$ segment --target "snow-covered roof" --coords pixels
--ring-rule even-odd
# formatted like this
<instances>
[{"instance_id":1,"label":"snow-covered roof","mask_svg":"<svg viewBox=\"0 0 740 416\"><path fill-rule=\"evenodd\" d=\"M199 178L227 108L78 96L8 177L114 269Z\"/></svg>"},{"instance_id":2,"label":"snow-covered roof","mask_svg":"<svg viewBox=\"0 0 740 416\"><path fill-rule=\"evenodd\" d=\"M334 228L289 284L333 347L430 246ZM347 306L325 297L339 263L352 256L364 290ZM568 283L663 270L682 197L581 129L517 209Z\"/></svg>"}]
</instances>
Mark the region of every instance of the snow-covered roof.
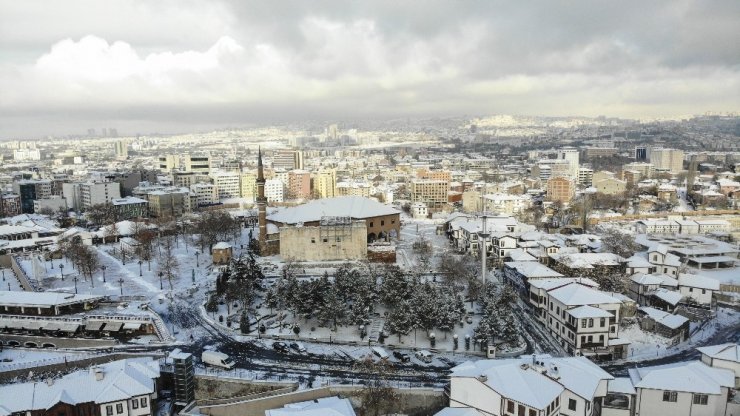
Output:
<instances>
[{"instance_id":1,"label":"snow-covered roof","mask_svg":"<svg viewBox=\"0 0 740 416\"><path fill-rule=\"evenodd\" d=\"M434 416L482 416L484 415L474 408L460 407L447 407L434 414Z\"/></svg>"},{"instance_id":2,"label":"snow-covered roof","mask_svg":"<svg viewBox=\"0 0 740 416\"><path fill-rule=\"evenodd\" d=\"M650 307L640 307L639 310L657 322L667 327L672 329L676 329L680 327L690 320L685 317L681 316L672 314Z\"/></svg>"},{"instance_id":3,"label":"snow-covered roof","mask_svg":"<svg viewBox=\"0 0 740 416\"><path fill-rule=\"evenodd\" d=\"M713 278L708 277L700 275L684 274L680 274L678 277L678 286L697 288L713 290L720 290L720 285L719 281Z\"/></svg>"},{"instance_id":4,"label":"snow-covered roof","mask_svg":"<svg viewBox=\"0 0 740 416\"><path fill-rule=\"evenodd\" d=\"M608 392L613 393L620 393L633 395L637 393L636 392L632 384L631 380L627 377L620 377L610 380L608 384Z\"/></svg>"},{"instance_id":5,"label":"snow-covered roof","mask_svg":"<svg viewBox=\"0 0 740 416\"><path fill-rule=\"evenodd\" d=\"M515 270L520 274L530 279L539 278L543 278L562 277L563 275L538 262L526 261L511 261L503 263L507 267Z\"/></svg>"},{"instance_id":6,"label":"snow-covered roof","mask_svg":"<svg viewBox=\"0 0 740 416\"><path fill-rule=\"evenodd\" d=\"M20 383L0 386L0 395L3 399L0 409L0 416L7 416L13 413L37 410L45 410L50 408L61 401L74 406L81 403L93 402L98 404L127 399L132 397L151 394L155 392L155 379L159 377L159 365L157 361L149 358L134 358L110 362L94 367L102 371L103 376L101 380L97 380L94 369L78 371L48 383L38 382Z\"/></svg>"},{"instance_id":7,"label":"snow-covered roof","mask_svg":"<svg viewBox=\"0 0 740 416\"><path fill-rule=\"evenodd\" d=\"M536 288L542 289L548 291L552 289L560 287L576 282L580 284L595 288L599 287L598 283L588 278L576 278L564 277L562 278L552 278L538 279L529 281L530 286Z\"/></svg>"},{"instance_id":8,"label":"snow-covered roof","mask_svg":"<svg viewBox=\"0 0 740 416\"><path fill-rule=\"evenodd\" d=\"M227 249L232 247L233 246L229 243L227 242L219 242L213 246L213 249Z\"/></svg>"},{"instance_id":9,"label":"snow-covered roof","mask_svg":"<svg viewBox=\"0 0 740 416\"><path fill-rule=\"evenodd\" d=\"M657 290L652 294L656 297L674 306L678 304L683 298L682 294L678 292L665 289L661 289L663 288Z\"/></svg>"},{"instance_id":10,"label":"snow-covered roof","mask_svg":"<svg viewBox=\"0 0 740 416\"><path fill-rule=\"evenodd\" d=\"M635 283L642 285L659 285L662 283L662 279L655 275L639 273L636 273L630 277L630 280Z\"/></svg>"},{"instance_id":11,"label":"snow-covered roof","mask_svg":"<svg viewBox=\"0 0 740 416\"><path fill-rule=\"evenodd\" d=\"M640 388L707 394L722 394L721 387L734 388L734 372L729 370L710 367L699 361L668 364L662 366L635 368L629 369L629 374L634 386Z\"/></svg>"},{"instance_id":12,"label":"snow-covered roof","mask_svg":"<svg viewBox=\"0 0 740 416\"><path fill-rule=\"evenodd\" d=\"M8 291L0 291L0 306L17 307L23 306L28 307L47 307L69 305L84 302L88 302L103 299L105 296L93 295L45 292Z\"/></svg>"},{"instance_id":13,"label":"snow-covered roof","mask_svg":"<svg viewBox=\"0 0 740 416\"><path fill-rule=\"evenodd\" d=\"M535 356L524 356L514 359L468 361L452 369L451 377L473 377L481 380L479 376L485 376L485 380L481 381L504 397L517 401L537 409L544 409L557 397L561 394L564 388L587 400L592 400L601 380L610 380L614 378L585 357L568 357L554 358L548 355L539 355ZM543 364L535 366L535 361Z\"/></svg>"},{"instance_id":14,"label":"snow-covered roof","mask_svg":"<svg viewBox=\"0 0 740 416\"><path fill-rule=\"evenodd\" d=\"M307 401L287 404L283 408L266 410L264 416L356 416L349 399L334 396Z\"/></svg>"},{"instance_id":15,"label":"snow-covered roof","mask_svg":"<svg viewBox=\"0 0 740 416\"><path fill-rule=\"evenodd\" d=\"M634 255L627 259L628 263L628 267L634 268L647 267L651 267L651 263L645 258L641 256L637 255Z\"/></svg>"},{"instance_id":16,"label":"snow-covered roof","mask_svg":"<svg viewBox=\"0 0 740 416\"><path fill-rule=\"evenodd\" d=\"M737 363L740 363L740 345L733 343L727 343L718 345L702 347L696 349L703 354L715 359L730 361Z\"/></svg>"},{"instance_id":17,"label":"snow-covered roof","mask_svg":"<svg viewBox=\"0 0 740 416\"><path fill-rule=\"evenodd\" d=\"M570 268L593 268L600 265L607 266L618 266L626 260L617 254L609 253L579 253L567 254L562 252L549 255L554 260Z\"/></svg>"},{"instance_id":18,"label":"snow-covered roof","mask_svg":"<svg viewBox=\"0 0 740 416\"><path fill-rule=\"evenodd\" d=\"M567 310L567 313L577 319L588 318L607 318L613 316L606 311L592 306L586 305Z\"/></svg>"},{"instance_id":19,"label":"snow-covered roof","mask_svg":"<svg viewBox=\"0 0 740 416\"><path fill-rule=\"evenodd\" d=\"M603 292L591 288L579 283L572 283L565 286L551 290L548 293L551 297L568 306L603 304L620 304L620 300Z\"/></svg>"},{"instance_id":20,"label":"snow-covered roof","mask_svg":"<svg viewBox=\"0 0 740 416\"><path fill-rule=\"evenodd\" d=\"M380 216L400 214L399 210L383 204L369 198L354 196L343 196L345 197L328 198L315 200L299 206L287 208L271 215L267 218L271 221L288 224L293 224L320 221L322 217L349 217L359 219L370 218Z\"/></svg>"},{"instance_id":21,"label":"snow-covered roof","mask_svg":"<svg viewBox=\"0 0 740 416\"><path fill-rule=\"evenodd\" d=\"M506 255L514 261L520 262L523 261L529 262L532 261L538 261L535 257L528 253L524 250L520 248L515 249L511 250Z\"/></svg>"}]
</instances>

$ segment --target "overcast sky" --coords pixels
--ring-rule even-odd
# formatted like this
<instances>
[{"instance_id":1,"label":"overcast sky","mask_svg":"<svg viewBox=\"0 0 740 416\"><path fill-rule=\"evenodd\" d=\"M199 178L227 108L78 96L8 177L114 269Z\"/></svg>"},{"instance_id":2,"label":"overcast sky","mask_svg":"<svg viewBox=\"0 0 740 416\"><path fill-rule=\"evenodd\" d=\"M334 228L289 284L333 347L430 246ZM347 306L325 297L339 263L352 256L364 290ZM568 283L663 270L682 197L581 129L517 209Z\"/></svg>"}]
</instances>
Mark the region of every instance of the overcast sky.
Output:
<instances>
[{"instance_id":1,"label":"overcast sky","mask_svg":"<svg viewBox=\"0 0 740 416\"><path fill-rule=\"evenodd\" d=\"M670 117L714 111L740 111L740 1L513 1L264 1L163 0L149 1L60 1L0 0L0 138L85 132L87 128L116 127L123 133L169 132L270 122L496 114L616 116L635 118Z\"/></svg>"}]
</instances>

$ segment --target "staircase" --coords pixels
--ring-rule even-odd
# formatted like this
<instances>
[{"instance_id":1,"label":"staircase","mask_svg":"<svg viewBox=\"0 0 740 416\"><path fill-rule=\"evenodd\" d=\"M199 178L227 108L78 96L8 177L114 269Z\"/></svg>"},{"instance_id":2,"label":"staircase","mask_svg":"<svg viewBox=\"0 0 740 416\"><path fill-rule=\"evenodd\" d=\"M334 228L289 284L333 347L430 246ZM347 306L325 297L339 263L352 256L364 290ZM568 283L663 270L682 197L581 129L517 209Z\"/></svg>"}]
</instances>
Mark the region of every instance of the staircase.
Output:
<instances>
[{"instance_id":1,"label":"staircase","mask_svg":"<svg viewBox=\"0 0 740 416\"><path fill-rule=\"evenodd\" d=\"M162 342L172 342L177 340L170 334L160 316L156 314L152 314L152 320L154 324L155 332Z\"/></svg>"},{"instance_id":2,"label":"staircase","mask_svg":"<svg viewBox=\"0 0 740 416\"><path fill-rule=\"evenodd\" d=\"M376 318L370 323L368 331L368 341L376 343L378 342L380 333L381 333L384 326L385 320L381 318Z\"/></svg>"}]
</instances>

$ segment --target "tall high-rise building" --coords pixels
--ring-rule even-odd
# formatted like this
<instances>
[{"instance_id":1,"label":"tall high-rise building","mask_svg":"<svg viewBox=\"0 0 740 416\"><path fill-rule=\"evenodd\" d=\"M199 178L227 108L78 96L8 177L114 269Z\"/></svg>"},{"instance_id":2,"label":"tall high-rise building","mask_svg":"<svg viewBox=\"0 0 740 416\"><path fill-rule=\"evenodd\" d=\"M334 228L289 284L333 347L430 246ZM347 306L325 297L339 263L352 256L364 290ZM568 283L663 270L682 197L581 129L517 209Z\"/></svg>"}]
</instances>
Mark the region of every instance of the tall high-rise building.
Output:
<instances>
[{"instance_id":1,"label":"tall high-rise building","mask_svg":"<svg viewBox=\"0 0 740 416\"><path fill-rule=\"evenodd\" d=\"M660 148L658 149L652 149L650 156L650 160L656 170L663 171L668 171L672 173L677 173L683 170L684 151L680 150L667 148Z\"/></svg>"},{"instance_id":2,"label":"tall high-rise building","mask_svg":"<svg viewBox=\"0 0 740 416\"><path fill-rule=\"evenodd\" d=\"M635 152L634 157L636 161L646 161L648 158L647 146L636 146L635 148Z\"/></svg>"},{"instance_id":3,"label":"tall high-rise building","mask_svg":"<svg viewBox=\"0 0 740 416\"><path fill-rule=\"evenodd\" d=\"M558 154L557 159L564 160L568 161L570 167L569 170L569 174L571 178L576 179L578 178L579 160L579 153L578 149L568 147L558 150Z\"/></svg>"},{"instance_id":4,"label":"tall high-rise building","mask_svg":"<svg viewBox=\"0 0 740 416\"><path fill-rule=\"evenodd\" d=\"M309 198L311 194L310 181L310 173L304 170L293 170L288 173L288 197L292 199L298 199Z\"/></svg>"},{"instance_id":5,"label":"tall high-rise building","mask_svg":"<svg viewBox=\"0 0 740 416\"><path fill-rule=\"evenodd\" d=\"M115 152L116 158L120 160L124 160L128 158L128 144L126 140L117 140L114 145L115 147Z\"/></svg>"},{"instance_id":6,"label":"tall high-rise building","mask_svg":"<svg viewBox=\"0 0 740 416\"><path fill-rule=\"evenodd\" d=\"M295 169L303 169L303 154L301 150L281 149L273 150L273 168L278 169L292 170Z\"/></svg>"},{"instance_id":7,"label":"tall high-rise building","mask_svg":"<svg viewBox=\"0 0 740 416\"><path fill-rule=\"evenodd\" d=\"M313 188L320 198L332 198L336 196L336 169L324 169L314 173L313 184Z\"/></svg>"},{"instance_id":8,"label":"tall high-rise building","mask_svg":"<svg viewBox=\"0 0 740 416\"><path fill-rule=\"evenodd\" d=\"M257 177L256 181L257 189L257 196L256 203L258 210L259 240L260 252L264 254L266 252L267 232L266 207L267 203L267 199L265 196L265 185L266 181L264 177L264 172L261 151L261 149L258 149L258 156Z\"/></svg>"}]
</instances>

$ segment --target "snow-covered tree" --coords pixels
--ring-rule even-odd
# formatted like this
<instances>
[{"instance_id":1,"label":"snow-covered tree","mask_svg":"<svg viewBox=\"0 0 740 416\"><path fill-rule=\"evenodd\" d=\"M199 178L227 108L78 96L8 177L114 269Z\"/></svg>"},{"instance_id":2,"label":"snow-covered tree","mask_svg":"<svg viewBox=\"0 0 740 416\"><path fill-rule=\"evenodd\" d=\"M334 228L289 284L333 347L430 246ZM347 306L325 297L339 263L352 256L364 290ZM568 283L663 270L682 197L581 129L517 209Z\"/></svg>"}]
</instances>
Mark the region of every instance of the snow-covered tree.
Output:
<instances>
[{"instance_id":1,"label":"snow-covered tree","mask_svg":"<svg viewBox=\"0 0 740 416\"><path fill-rule=\"evenodd\" d=\"M616 254L627 259L635 254L634 253L640 250L640 246L635 241L634 237L615 228L608 228L601 234L602 251Z\"/></svg>"},{"instance_id":2,"label":"snow-covered tree","mask_svg":"<svg viewBox=\"0 0 740 416\"><path fill-rule=\"evenodd\" d=\"M399 342L401 341L401 337L409 334L414 326L414 318L412 308L408 300L402 300L392 309L387 318L385 323L385 327L390 333L398 335Z\"/></svg>"},{"instance_id":3,"label":"snow-covered tree","mask_svg":"<svg viewBox=\"0 0 740 416\"><path fill-rule=\"evenodd\" d=\"M382 277L382 282L380 286L380 299L382 303L391 308L398 304L401 301L405 299L409 299L412 293L413 283L411 279L396 265L395 265L385 267Z\"/></svg>"}]
</instances>

